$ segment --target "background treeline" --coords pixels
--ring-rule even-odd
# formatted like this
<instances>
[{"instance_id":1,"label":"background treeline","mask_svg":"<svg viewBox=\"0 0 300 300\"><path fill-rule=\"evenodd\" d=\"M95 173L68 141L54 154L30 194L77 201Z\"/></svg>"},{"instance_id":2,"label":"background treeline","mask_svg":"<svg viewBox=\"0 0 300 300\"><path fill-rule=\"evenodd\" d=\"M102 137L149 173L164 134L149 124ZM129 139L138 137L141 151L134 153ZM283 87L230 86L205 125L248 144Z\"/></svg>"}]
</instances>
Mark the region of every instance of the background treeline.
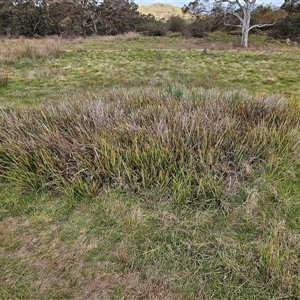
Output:
<instances>
[{"instance_id":1,"label":"background treeline","mask_svg":"<svg viewBox=\"0 0 300 300\"><path fill-rule=\"evenodd\" d=\"M256 24L270 24L274 23L274 26L268 26L253 30L249 33L263 33L272 38L287 38L295 39L300 37L300 0L286 0L280 8L269 5L265 6L261 5L257 6L251 15L251 19L250 26ZM237 27L234 25L238 25L238 21L235 17L228 15L225 16L227 24L232 24L232 26L224 25L224 12L220 10L215 10L208 14L198 16L192 21L187 21L179 17L172 17L165 23L165 31L180 32L185 35L196 37L204 37L207 33L219 30L225 30L234 34L238 33ZM235 11L239 14L239 10Z\"/></svg>"},{"instance_id":2,"label":"background treeline","mask_svg":"<svg viewBox=\"0 0 300 300\"><path fill-rule=\"evenodd\" d=\"M138 10L138 6L132 0L105 0L101 1L95 0L0 0L0 35L36 37L50 35L56 35L68 37L76 36L103 35L112 35L121 34L131 31L138 31L149 35L162 36L169 32L178 33L190 37L202 37L210 32L223 29L229 30L236 30L236 27L229 27L224 25L224 15L222 11L214 11L208 14L188 19L184 19L178 16L174 16L167 20L163 19L157 20L154 16L141 14ZM300 36L300 0L286 0L280 9L269 6L258 6L252 14L252 23L268 23L276 19L275 26L262 29L268 32L268 36L276 38L287 37L292 38ZM234 24L234 20L229 20L231 24Z\"/></svg>"},{"instance_id":3,"label":"background treeline","mask_svg":"<svg viewBox=\"0 0 300 300\"><path fill-rule=\"evenodd\" d=\"M0 34L4 34L13 36L17 35L30 36L40 35L41 36L49 35L72 36L76 36L80 35L85 36L94 34L111 35L127 32L135 29L141 18L140 14L137 10L138 6L134 2L127 0L105 0L100 2L96 0L0 0Z\"/></svg>"}]
</instances>

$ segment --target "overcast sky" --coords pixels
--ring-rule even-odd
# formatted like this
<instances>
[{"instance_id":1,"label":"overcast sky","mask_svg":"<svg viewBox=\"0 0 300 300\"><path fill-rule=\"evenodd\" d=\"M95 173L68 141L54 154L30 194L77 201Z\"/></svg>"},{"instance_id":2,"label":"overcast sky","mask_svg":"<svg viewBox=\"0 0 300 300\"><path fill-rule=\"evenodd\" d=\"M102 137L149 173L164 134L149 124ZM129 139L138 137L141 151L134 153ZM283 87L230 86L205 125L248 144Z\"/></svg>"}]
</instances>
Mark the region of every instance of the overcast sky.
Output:
<instances>
[{"instance_id":1,"label":"overcast sky","mask_svg":"<svg viewBox=\"0 0 300 300\"><path fill-rule=\"evenodd\" d=\"M134 2L139 5L141 6L150 5L156 3L161 3L170 4L181 7L185 4L187 4L192 1L176 0L135 0ZM270 4L278 6L280 6L283 4L284 0L271 0L269 1L257 0L257 4Z\"/></svg>"}]
</instances>

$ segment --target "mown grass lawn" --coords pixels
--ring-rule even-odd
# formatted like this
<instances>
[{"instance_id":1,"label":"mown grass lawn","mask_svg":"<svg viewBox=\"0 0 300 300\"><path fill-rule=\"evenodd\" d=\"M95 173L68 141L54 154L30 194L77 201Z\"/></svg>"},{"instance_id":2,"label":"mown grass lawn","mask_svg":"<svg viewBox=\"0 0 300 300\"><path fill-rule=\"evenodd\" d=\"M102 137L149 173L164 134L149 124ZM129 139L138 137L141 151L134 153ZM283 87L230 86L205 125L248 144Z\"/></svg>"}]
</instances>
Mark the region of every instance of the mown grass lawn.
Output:
<instances>
[{"instance_id":1,"label":"mown grass lawn","mask_svg":"<svg viewBox=\"0 0 300 300\"><path fill-rule=\"evenodd\" d=\"M248 51L236 49L234 38L225 41L217 36L206 40L187 40L179 38L141 38L130 40L126 37L64 41L3 41L0 47L0 63L3 71L0 80L0 183L0 299L298 299L300 295L299 282L300 246L300 140L299 125L300 121L298 51L297 47L265 42L258 38L252 41L254 46ZM212 55L203 55L202 48L212 49Z\"/></svg>"}]
</instances>

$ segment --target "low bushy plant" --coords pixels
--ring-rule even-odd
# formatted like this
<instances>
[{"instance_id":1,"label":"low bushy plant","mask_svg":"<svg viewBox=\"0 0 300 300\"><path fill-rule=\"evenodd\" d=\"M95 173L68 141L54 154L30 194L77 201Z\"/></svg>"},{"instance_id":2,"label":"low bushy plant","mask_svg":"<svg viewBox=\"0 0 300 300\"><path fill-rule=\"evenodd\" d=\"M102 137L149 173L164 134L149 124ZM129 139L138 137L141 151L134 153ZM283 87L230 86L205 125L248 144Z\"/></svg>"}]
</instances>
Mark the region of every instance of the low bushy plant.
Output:
<instances>
[{"instance_id":1,"label":"low bushy plant","mask_svg":"<svg viewBox=\"0 0 300 300\"><path fill-rule=\"evenodd\" d=\"M167 32L167 29L165 24L159 23L151 23L153 24L149 24L147 27L145 34L149 36L165 36Z\"/></svg>"},{"instance_id":2,"label":"low bushy plant","mask_svg":"<svg viewBox=\"0 0 300 300\"><path fill-rule=\"evenodd\" d=\"M168 30L172 32L177 32L184 33L186 30L186 21L180 17L178 16L172 16L168 21Z\"/></svg>"},{"instance_id":3,"label":"low bushy plant","mask_svg":"<svg viewBox=\"0 0 300 300\"><path fill-rule=\"evenodd\" d=\"M7 112L2 111L0 119L1 127L0 161L2 178L34 190L53 188L64 191L73 186L79 187L85 192L98 193L106 185L125 187L131 190L149 188L167 189L173 193L174 197L190 203L220 205L220 199L225 199L256 172L266 166L279 169L287 163L300 164L300 159L297 147L299 140L298 130L300 111L291 109L283 99L269 98L253 98L244 93L225 93L214 90L190 92L183 88L168 87L167 91L157 90L135 91L117 90L111 91L94 100L72 99L57 105L44 105L36 109Z\"/></svg>"},{"instance_id":4,"label":"low bushy plant","mask_svg":"<svg viewBox=\"0 0 300 300\"><path fill-rule=\"evenodd\" d=\"M200 38L203 38L208 31L207 24L208 23L204 20L198 19L194 21L187 25L186 30L186 35L188 36Z\"/></svg>"},{"instance_id":5,"label":"low bushy plant","mask_svg":"<svg viewBox=\"0 0 300 300\"><path fill-rule=\"evenodd\" d=\"M149 14L150 15L143 15L141 18L140 22L137 26L137 31L149 36L165 36L168 30L168 27L166 22L162 20L158 20L153 16Z\"/></svg>"}]
</instances>

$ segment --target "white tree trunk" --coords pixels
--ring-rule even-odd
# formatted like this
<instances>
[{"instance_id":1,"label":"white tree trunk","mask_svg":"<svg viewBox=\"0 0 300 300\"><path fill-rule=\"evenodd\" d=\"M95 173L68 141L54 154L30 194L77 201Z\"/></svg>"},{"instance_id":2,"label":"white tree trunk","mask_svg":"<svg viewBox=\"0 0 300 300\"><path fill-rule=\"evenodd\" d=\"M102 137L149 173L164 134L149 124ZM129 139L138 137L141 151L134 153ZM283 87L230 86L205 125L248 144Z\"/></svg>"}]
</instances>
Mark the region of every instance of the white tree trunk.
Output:
<instances>
[{"instance_id":1,"label":"white tree trunk","mask_svg":"<svg viewBox=\"0 0 300 300\"><path fill-rule=\"evenodd\" d=\"M251 11L251 5L248 5L250 4L246 2L246 4L243 8L244 18L243 17L242 28L242 35L241 46L245 48L249 47L248 46L248 39L250 27Z\"/></svg>"}]
</instances>

